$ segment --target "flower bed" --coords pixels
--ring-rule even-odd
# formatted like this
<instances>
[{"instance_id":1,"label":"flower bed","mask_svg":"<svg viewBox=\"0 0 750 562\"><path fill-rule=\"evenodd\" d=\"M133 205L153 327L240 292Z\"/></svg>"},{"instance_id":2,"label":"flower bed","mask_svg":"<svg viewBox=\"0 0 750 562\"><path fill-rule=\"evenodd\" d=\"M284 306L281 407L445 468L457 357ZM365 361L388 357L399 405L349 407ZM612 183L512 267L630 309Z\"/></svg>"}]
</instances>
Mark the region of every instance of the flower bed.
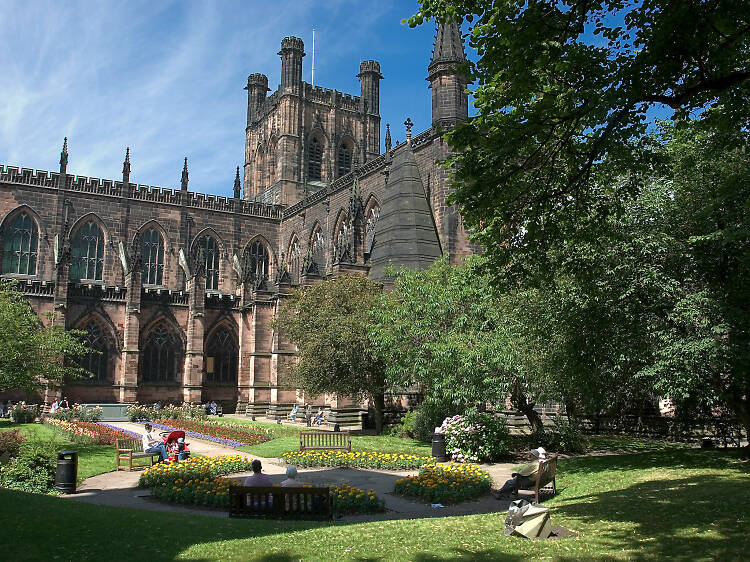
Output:
<instances>
[{"instance_id":1,"label":"flower bed","mask_svg":"<svg viewBox=\"0 0 750 562\"><path fill-rule=\"evenodd\" d=\"M487 494L491 488L491 477L489 473L472 464L457 464L451 463L447 465L427 465L421 468L418 476L410 476L397 480L394 492L398 494L420 498L435 503L456 503Z\"/></svg>"},{"instance_id":2,"label":"flower bed","mask_svg":"<svg viewBox=\"0 0 750 562\"><path fill-rule=\"evenodd\" d=\"M333 501L333 510L337 513L372 513L385 511L385 503L382 499L377 498L375 490L371 489L367 492L361 489L350 486L347 484L341 484L343 485L330 487L330 491Z\"/></svg>"},{"instance_id":3,"label":"flower bed","mask_svg":"<svg viewBox=\"0 0 750 562\"><path fill-rule=\"evenodd\" d=\"M193 481L212 480L219 476L223 476L232 473L250 471L252 460L239 455L223 455L211 457L192 457L182 462L159 464L146 468L141 475L139 481L139 486L152 488L164 485L172 485L179 480L183 482Z\"/></svg>"},{"instance_id":4,"label":"flower bed","mask_svg":"<svg viewBox=\"0 0 750 562\"><path fill-rule=\"evenodd\" d=\"M296 451L284 453L282 457L287 463L302 467L344 467L373 468L397 470L418 468L435 461L434 457L424 457L406 454L395 454L371 452L351 452L339 451L312 450L308 451Z\"/></svg>"},{"instance_id":5,"label":"flower bed","mask_svg":"<svg viewBox=\"0 0 750 562\"><path fill-rule=\"evenodd\" d=\"M228 495L232 480L218 477L214 478L205 477L201 479L193 478L185 480L180 478L171 483L164 483L159 486L155 486L151 491L153 497L159 499L183 504L226 508L228 504Z\"/></svg>"},{"instance_id":6,"label":"flower bed","mask_svg":"<svg viewBox=\"0 0 750 562\"><path fill-rule=\"evenodd\" d=\"M140 437L140 435L117 428L103 424L74 420L70 421L47 418L45 423L57 430L66 433L73 441L80 442L114 445L117 439L127 439L133 437Z\"/></svg>"},{"instance_id":7,"label":"flower bed","mask_svg":"<svg viewBox=\"0 0 750 562\"><path fill-rule=\"evenodd\" d=\"M178 420L159 420L154 422L150 422L153 427L170 431L178 429L184 431L188 436L207 440L232 447L236 447L248 445L254 445L268 441L272 438L268 431L260 428L254 428L250 431L244 429L244 426L228 426L203 422L197 422Z\"/></svg>"}]
</instances>

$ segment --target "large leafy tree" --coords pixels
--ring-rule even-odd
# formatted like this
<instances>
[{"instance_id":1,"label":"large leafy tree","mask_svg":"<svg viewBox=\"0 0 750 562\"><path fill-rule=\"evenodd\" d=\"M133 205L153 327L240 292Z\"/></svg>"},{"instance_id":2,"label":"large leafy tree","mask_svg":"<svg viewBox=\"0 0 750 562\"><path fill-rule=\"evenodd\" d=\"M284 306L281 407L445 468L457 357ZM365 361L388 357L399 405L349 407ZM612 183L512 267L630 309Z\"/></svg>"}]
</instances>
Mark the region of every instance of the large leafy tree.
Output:
<instances>
[{"instance_id":1,"label":"large leafy tree","mask_svg":"<svg viewBox=\"0 0 750 562\"><path fill-rule=\"evenodd\" d=\"M372 400L375 412L377 432L382 430L384 399L386 388L385 368L382 362L372 351L368 338L371 311L377 303L381 290L380 285L363 276L348 274L336 278L296 290L284 303L274 324L281 334L298 348L296 359L288 364L288 372L293 383L299 388L314 395L325 393L335 393L356 398L368 398Z\"/></svg>"},{"instance_id":2,"label":"large leafy tree","mask_svg":"<svg viewBox=\"0 0 750 562\"><path fill-rule=\"evenodd\" d=\"M47 385L59 385L67 377L83 377L88 373L76 365L72 359L92 351L79 340L80 332L66 331L60 326L44 325L31 308L22 294L16 290L12 281L0 280L0 390L18 390L31 392L43 389Z\"/></svg>"},{"instance_id":3,"label":"large leafy tree","mask_svg":"<svg viewBox=\"0 0 750 562\"><path fill-rule=\"evenodd\" d=\"M408 21L413 27L432 17L442 21L470 21L468 43L477 50L478 60L463 69L474 83L476 116L446 135L456 154L452 161L456 201L467 224L492 257L489 264L506 279L515 273L527 280L545 278L553 269L548 248L595 236L601 221L638 186L624 172L637 172L651 163L639 146L649 126L649 111L663 106L676 112L677 117L709 120L716 114L704 110L720 106L729 120L747 126L750 115L750 4L743 0L592 0L420 0L419 12ZM603 168L622 174L618 182L608 183L596 181Z\"/></svg>"}]
</instances>

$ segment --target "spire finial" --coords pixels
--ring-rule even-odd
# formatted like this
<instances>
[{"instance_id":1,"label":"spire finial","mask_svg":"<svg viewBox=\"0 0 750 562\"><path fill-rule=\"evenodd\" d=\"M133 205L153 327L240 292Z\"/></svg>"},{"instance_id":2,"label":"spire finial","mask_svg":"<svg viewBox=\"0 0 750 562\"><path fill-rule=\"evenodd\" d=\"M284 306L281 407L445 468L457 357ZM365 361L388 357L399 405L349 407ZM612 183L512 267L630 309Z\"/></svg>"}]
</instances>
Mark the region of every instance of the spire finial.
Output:
<instances>
[{"instance_id":1,"label":"spire finial","mask_svg":"<svg viewBox=\"0 0 750 562\"><path fill-rule=\"evenodd\" d=\"M241 197L241 190L240 169L238 165L236 169L236 174L234 182L234 198L236 199L240 199Z\"/></svg>"},{"instance_id":2,"label":"spire finial","mask_svg":"<svg viewBox=\"0 0 750 562\"><path fill-rule=\"evenodd\" d=\"M126 152L125 159L123 165L123 184L127 184L129 183L131 168L129 153L129 147L126 147Z\"/></svg>"},{"instance_id":3,"label":"spire finial","mask_svg":"<svg viewBox=\"0 0 750 562\"><path fill-rule=\"evenodd\" d=\"M184 165L182 173L181 182L181 188L186 191L188 189L188 185L189 177L187 163L187 157L185 157L184 161Z\"/></svg>"},{"instance_id":4,"label":"spire finial","mask_svg":"<svg viewBox=\"0 0 750 562\"><path fill-rule=\"evenodd\" d=\"M60 165L60 174L66 174L67 167L68 161L68 140L65 136L63 147L61 152Z\"/></svg>"},{"instance_id":5,"label":"spire finial","mask_svg":"<svg viewBox=\"0 0 750 562\"><path fill-rule=\"evenodd\" d=\"M406 140L407 142L411 140L412 135L411 134L411 130L414 124L408 116L404 124L406 128Z\"/></svg>"},{"instance_id":6,"label":"spire finial","mask_svg":"<svg viewBox=\"0 0 750 562\"><path fill-rule=\"evenodd\" d=\"M386 151L387 151L391 150L392 146L392 142L389 123L386 123L385 147Z\"/></svg>"}]
</instances>

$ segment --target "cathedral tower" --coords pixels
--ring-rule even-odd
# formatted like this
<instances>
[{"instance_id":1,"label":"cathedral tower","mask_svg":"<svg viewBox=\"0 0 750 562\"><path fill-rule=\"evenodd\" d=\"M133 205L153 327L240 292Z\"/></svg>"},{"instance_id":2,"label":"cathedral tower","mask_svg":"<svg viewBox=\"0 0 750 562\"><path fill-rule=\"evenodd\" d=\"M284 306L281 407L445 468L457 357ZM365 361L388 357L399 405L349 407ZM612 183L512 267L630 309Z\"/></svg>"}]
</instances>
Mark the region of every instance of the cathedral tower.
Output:
<instances>
[{"instance_id":1,"label":"cathedral tower","mask_svg":"<svg viewBox=\"0 0 750 562\"><path fill-rule=\"evenodd\" d=\"M432 93L432 118L433 124L445 128L453 126L468 117L468 96L465 91L468 83L467 79L460 71L459 66L466 62L459 24L454 23L448 24L438 24L433 56L428 68L428 79Z\"/></svg>"}]
</instances>

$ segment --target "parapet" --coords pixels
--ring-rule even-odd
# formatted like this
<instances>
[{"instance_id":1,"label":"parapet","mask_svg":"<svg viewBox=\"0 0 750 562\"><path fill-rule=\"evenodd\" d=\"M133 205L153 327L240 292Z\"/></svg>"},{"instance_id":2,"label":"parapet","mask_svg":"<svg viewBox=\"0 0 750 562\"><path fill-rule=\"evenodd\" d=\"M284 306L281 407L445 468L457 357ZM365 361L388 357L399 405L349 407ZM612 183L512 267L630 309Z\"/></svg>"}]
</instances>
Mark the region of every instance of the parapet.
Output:
<instances>
[{"instance_id":1,"label":"parapet","mask_svg":"<svg viewBox=\"0 0 750 562\"><path fill-rule=\"evenodd\" d=\"M304 57L304 43L302 39L297 37L289 36L282 39L281 46L281 51L290 50L294 50L302 52Z\"/></svg>"},{"instance_id":2,"label":"parapet","mask_svg":"<svg viewBox=\"0 0 750 562\"><path fill-rule=\"evenodd\" d=\"M378 75L377 78L382 78L381 72L381 68L379 62L374 60L368 60L360 62L360 72L359 76L366 74L373 73Z\"/></svg>"},{"instance_id":3,"label":"parapet","mask_svg":"<svg viewBox=\"0 0 750 562\"><path fill-rule=\"evenodd\" d=\"M268 78L266 75L258 73L253 73L248 76L248 81L247 83L248 87L255 86L260 86L261 88L265 88L265 91L268 91Z\"/></svg>"}]
</instances>

